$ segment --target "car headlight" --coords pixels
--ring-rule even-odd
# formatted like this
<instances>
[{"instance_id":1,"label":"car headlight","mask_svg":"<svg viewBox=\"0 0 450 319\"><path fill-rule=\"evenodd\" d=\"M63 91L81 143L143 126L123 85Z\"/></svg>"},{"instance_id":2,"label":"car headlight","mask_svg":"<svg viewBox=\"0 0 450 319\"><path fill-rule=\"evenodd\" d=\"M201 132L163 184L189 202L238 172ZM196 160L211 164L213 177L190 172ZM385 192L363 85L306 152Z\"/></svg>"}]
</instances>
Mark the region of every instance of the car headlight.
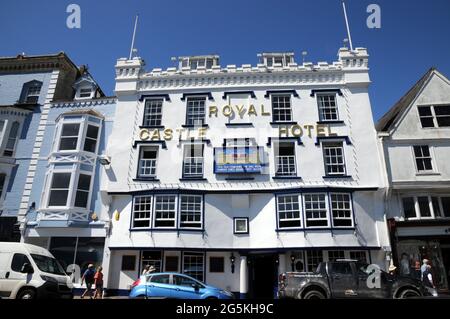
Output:
<instances>
[{"instance_id":1,"label":"car headlight","mask_svg":"<svg viewBox=\"0 0 450 319\"><path fill-rule=\"evenodd\" d=\"M58 283L58 282L55 278L51 277L50 276L40 275L41 279L47 282L49 282Z\"/></svg>"}]
</instances>

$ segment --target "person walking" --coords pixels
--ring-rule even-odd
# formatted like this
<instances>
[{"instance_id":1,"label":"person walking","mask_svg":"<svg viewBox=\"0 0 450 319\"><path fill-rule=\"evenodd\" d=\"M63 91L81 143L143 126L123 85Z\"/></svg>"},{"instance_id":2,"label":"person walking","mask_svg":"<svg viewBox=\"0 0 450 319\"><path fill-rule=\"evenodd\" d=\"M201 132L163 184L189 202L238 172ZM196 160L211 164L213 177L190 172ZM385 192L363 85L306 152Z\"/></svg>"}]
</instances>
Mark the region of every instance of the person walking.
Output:
<instances>
[{"instance_id":1,"label":"person walking","mask_svg":"<svg viewBox=\"0 0 450 319\"><path fill-rule=\"evenodd\" d=\"M102 266L97 267L97 271L94 276L95 291L94 298L95 299L100 298L98 299L103 299L103 279Z\"/></svg>"},{"instance_id":2,"label":"person walking","mask_svg":"<svg viewBox=\"0 0 450 319\"><path fill-rule=\"evenodd\" d=\"M89 295L89 296L92 300L92 286L94 282L95 271L94 270L94 266L93 264L89 264L87 269L84 273L81 279L81 286L83 286L83 282L87 283L86 284L86 289L82 295L81 296L82 300L88 293Z\"/></svg>"},{"instance_id":3,"label":"person walking","mask_svg":"<svg viewBox=\"0 0 450 319\"><path fill-rule=\"evenodd\" d=\"M400 266L401 264L401 275L404 276L410 276L410 263L408 255L405 253L403 253L401 259Z\"/></svg>"},{"instance_id":4,"label":"person walking","mask_svg":"<svg viewBox=\"0 0 450 319\"><path fill-rule=\"evenodd\" d=\"M423 259L423 261L422 265L420 269L421 271L421 275L420 280L423 280L423 275L427 268L428 263L429 263L428 259Z\"/></svg>"},{"instance_id":5,"label":"person walking","mask_svg":"<svg viewBox=\"0 0 450 319\"><path fill-rule=\"evenodd\" d=\"M431 271L431 265L427 264L426 267L426 268L422 275L422 282L423 282L425 286L435 289L435 286L433 281L433 277Z\"/></svg>"}]
</instances>

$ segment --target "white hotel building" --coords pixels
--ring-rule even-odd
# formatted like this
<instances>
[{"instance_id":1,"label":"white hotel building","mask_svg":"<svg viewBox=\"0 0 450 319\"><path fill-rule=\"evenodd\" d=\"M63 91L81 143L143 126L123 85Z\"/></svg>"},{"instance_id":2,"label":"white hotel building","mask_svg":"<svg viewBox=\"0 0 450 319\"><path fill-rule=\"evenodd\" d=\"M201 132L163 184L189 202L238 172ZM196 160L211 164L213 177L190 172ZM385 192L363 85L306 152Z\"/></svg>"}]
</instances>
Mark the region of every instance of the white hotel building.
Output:
<instances>
[{"instance_id":1,"label":"white hotel building","mask_svg":"<svg viewBox=\"0 0 450 319\"><path fill-rule=\"evenodd\" d=\"M180 57L178 68L145 70L142 58L118 59L116 66L116 89L117 101L115 119L107 150L111 165L105 166L107 178L101 185L102 196L107 202L111 223L107 237L103 262L107 288L120 293L126 292L146 264L153 264L158 270L184 272L209 284L228 289L245 297L273 297L278 273L286 270L311 271L321 261L342 258L359 258L384 267L389 264L390 246L384 214L384 182L368 90L370 84L367 51L361 47L352 52L344 48L339 50L338 61L329 64L325 62L296 64L293 53L266 53L259 55L260 64L220 67L218 56Z\"/></svg>"}]
</instances>

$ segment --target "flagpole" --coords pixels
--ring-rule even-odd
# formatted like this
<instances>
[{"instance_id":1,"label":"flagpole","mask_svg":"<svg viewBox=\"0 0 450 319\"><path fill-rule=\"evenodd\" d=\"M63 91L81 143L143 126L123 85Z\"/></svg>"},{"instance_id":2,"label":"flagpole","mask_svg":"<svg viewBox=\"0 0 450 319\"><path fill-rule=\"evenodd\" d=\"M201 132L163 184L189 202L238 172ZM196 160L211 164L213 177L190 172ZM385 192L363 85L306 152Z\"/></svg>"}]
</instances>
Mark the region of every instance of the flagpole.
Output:
<instances>
[{"instance_id":1,"label":"flagpole","mask_svg":"<svg viewBox=\"0 0 450 319\"><path fill-rule=\"evenodd\" d=\"M342 1L343 10L346 24L347 32L350 46L350 50L353 51L353 47L351 35L350 30L347 14L346 9L345 3L346 2Z\"/></svg>"},{"instance_id":2,"label":"flagpole","mask_svg":"<svg viewBox=\"0 0 450 319\"><path fill-rule=\"evenodd\" d=\"M134 46L135 38L137 26L138 19L138 15L136 15L134 27L134 28L131 45L129 58L131 61L133 52Z\"/></svg>"}]
</instances>

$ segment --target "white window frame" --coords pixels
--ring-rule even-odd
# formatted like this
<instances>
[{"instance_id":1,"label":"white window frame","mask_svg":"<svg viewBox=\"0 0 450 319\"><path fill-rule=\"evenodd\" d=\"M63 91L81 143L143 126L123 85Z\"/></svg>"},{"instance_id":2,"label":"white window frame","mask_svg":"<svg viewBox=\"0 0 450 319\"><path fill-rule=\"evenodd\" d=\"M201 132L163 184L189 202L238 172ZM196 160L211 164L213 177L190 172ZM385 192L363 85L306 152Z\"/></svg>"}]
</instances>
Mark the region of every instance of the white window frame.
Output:
<instances>
[{"instance_id":1,"label":"white window frame","mask_svg":"<svg viewBox=\"0 0 450 319\"><path fill-rule=\"evenodd\" d=\"M329 192L328 194L329 198L330 208L329 207L331 224L333 228L352 228L355 226L354 223L354 211L352 194L351 193L343 192ZM340 226L336 226L335 223L335 219L333 212L333 206L332 195L344 195L348 196L349 207L350 217L348 218L336 218L337 219L350 220L351 224L350 225Z\"/></svg>"},{"instance_id":2,"label":"white window frame","mask_svg":"<svg viewBox=\"0 0 450 319\"><path fill-rule=\"evenodd\" d=\"M288 229L299 229L303 228L302 211L302 196L299 195L301 194L283 194L281 195L277 195L276 198L276 212L278 216L277 217L277 229L283 230ZM298 218L285 218L281 219L280 217L280 213L279 204L280 197L297 197L298 210L299 216ZM284 226L280 226L280 222L285 221L297 221L301 222L299 226L292 226L288 227ZM286 211L291 214L295 213L296 212L292 210Z\"/></svg>"},{"instance_id":3,"label":"white window frame","mask_svg":"<svg viewBox=\"0 0 450 319\"><path fill-rule=\"evenodd\" d=\"M156 179L158 171L158 163L159 159L160 147L157 145L140 145L139 149L137 153L138 154L137 169L137 178L141 178L146 179L146 178L151 179ZM155 159L146 159L149 160L153 160L155 161L154 166L154 174L141 174L141 167L142 169L141 162L141 158L144 151L144 150L148 148L152 148L156 150L156 155Z\"/></svg>"},{"instance_id":4,"label":"white window frame","mask_svg":"<svg viewBox=\"0 0 450 319\"><path fill-rule=\"evenodd\" d=\"M184 123L188 126L198 126L200 127L206 124L207 103L207 97L206 95L204 96L190 96L186 98L186 123ZM203 113L203 120L201 124L193 122L194 123L190 123L190 119L194 117L192 116L195 115L196 116L195 121L198 121L198 115L202 113L200 112L195 112L190 111L190 107L190 102L194 102L198 103L202 100L199 99L202 99L204 104ZM198 105L194 105L196 106L191 106L191 107L198 108Z\"/></svg>"},{"instance_id":5,"label":"white window frame","mask_svg":"<svg viewBox=\"0 0 450 319\"><path fill-rule=\"evenodd\" d=\"M203 208L204 204L203 201L203 195L199 194L181 194L179 195L178 216L178 221L177 225L179 229L203 229L203 213L204 215ZM191 210L187 211L183 211L182 206L182 198L184 197L188 198L189 197L200 198L200 208L199 212ZM188 216L193 215L192 212L195 214L199 213L200 219L200 221L191 221L183 222L185 224L198 224L199 222L200 226L199 227L187 226L181 226L182 222L181 218L182 218L183 212L188 214Z\"/></svg>"},{"instance_id":6,"label":"white window frame","mask_svg":"<svg viewBox=\"0 0 450 319\"><path fill-rule=\"evenodd\" d=\"M164 103L164 99L162 98L148 98L144 100L143 117L142 126L145 127L157 127L162 125L162 120ZM160 104L160 111L158 112L151 112L147 113L147 109L153 110L154 106L150 104L154 103L158 103L159 102ZM155 122L156 120L153 116L160 116L159 120L159 124L150 124L147 122Z\"/></svg>"},{"instance_id":7,"label":"white window frame","mask_svg":"<svg viewBox=\"0 0 450 319\"><path fill-rule=\"evenodd\" d=\"M292 176L297 176L297 168L296 147L296 142L292 141L279 141L275 143L274 144L274 151L275 163L274 161L275 167L275 176L279 177ZM279 155L280 144L291 144L291 147L293 147L294 155ZM293 157L293 162L294 170L290 174L286 173L283 173L284 169L282 169L282 173L278 173L278 168L282 168L286 167L289 168L291 167L291 163L289 163L289 162ZM287 159L288 163L289 164L280 163L279 161L283 159Z\"/></svg>"},{"instance_id":8,"label":"white window frame","mask_svg":"<svg viewBox=\"0 0 450 319\"><path fill-rule=\"evenodd\" d=\"M183 150L182 174L183 179L184 178L203 178L204 174L204 144L202 143L189 143L184 145ZM201 147L201 156L193 156L186 157L186 152L188 147L193 147L191 146L197 147ZM192 173L192 168L196 166L197 165L201 165L201 173ZM187 174L185 169L188 165L192 165L188 167L191 168L189 172ZM187 163L186 159L189 159L194 161L196 163ZM201 163L197 163L198 160Z\"/></svg>"},{"instance_id":9,"label":"white window frame","mask_svg":"<svg viewBox=\"0 0 450 319\"><path fill-rule=\"evenodd\" d=\"M151 228L152 226L153 211L154 197L153 195L140 195L138 196L134 196L133 200L132 213L132 229L142 229ZM136 209L135 211L136 200L141 198L145 198L150 201L150 209L148 212L144 210L139 210L139 214L141 215L142 213L147 214L147 212L149 216L144 218L138 217L140 218L136 218ZM135 226L135 221L146 221L148 222L148 226ZM139 204L142 205L144 204Z\"/></svg>"},{"instance_id":10,"label":"white window frame","mask_svg":"<svg viewBox=\"0 0 450 319\"><path fill-rule=\"evenodd\" d=\"M291 122L293 121L292 98L292 95L289 93L274 93L270 95L271 97L272 120L274 123L278 123ZM275 109L274 104L274 98L288 98L289 108L286 107L286 101L283 101L283 107L278 106ZM288 110L289 119L280 120L282 119L275 120L275 110L284 112L284 117L287 117L286 110ZM278 117L280 117L280 115L278 112ZM279 104L280 102L281 101L276 102Z\"/></svg>"},{"instance_id":11,"label":"white window frame","mask_svg":"<svg viewBox=\"0 0 450 319\"><path fill-rule=\"evenodd\" d=\"M426 144L416 144L411 146L411 150L414 164L417 176L418 175L425 175L430 174L437 173L437 166L436 166L434 150L434 146ZM417 163L417 158L415 154L414 147L417 147L424 147L424 146L428 147L429 152L430 156L429 157L431 161L432 170L419 170ZM426 157L420 157L419 159L422 160L428 158Z\"/></svg>"},{"instance_id":12,"label":"white window frame","mask_svg":"<svg viewBox=\"0 0 450 319\"><path fill-rule=\"evenodd\" d=\"M422 220L422 219L426 220L440 218L447 218L444 213L442 201L442 197L450 197L450 196L444 196L436 194L414 193L416 194L404 194L399 196L400 206L402 211L402 215L404 219L409 220ZM415 213L415 217L406 217L404 205L403 200L405 198L413 198L414 204ZM422 216L418 199L420 197L428 197L428 203L431 216ZM437 198L440 212L436 213L434 209L432 198Z\"/></svg>"},{"instance_id":13,"label":"white window frame","mask_svg":"<svg viewBox=\"0 0 450 319\"><path fill-rule=\"evenodd\" d=\"M306 253L305 264L306 268L305 266L306 271L311 272L314 270L309 268L312 267L314 263L312 262L310 264L310 260L313 261L317 258L317 256L313 256L314 253L319 253L321 256L320 261L318 262L316 267L322 262L325 260L324 257L324 251L322 250L307 250Z\"/></svg>"},{"instance_id":14,"label":"white window frame","mask_svg":"<svg viewBox=\"0 0 450 319\"><path fill-rule=\"evenodd\" d=\"M337 95L336 93L328 92L330 93L325 92L323 93L317 93L317 99L316 97L319 116L319 121L324 122L334 121L338 121L339 119L339 112L337 100L338 100ZM328 98L333 97L334 99L334 104L335 104L334 108L329 107L325 107L323 104L323 100L320 100L326 97ZM323 111L328 110L333 110L333 108L336 114L336 118L330 119L326 119L324 116Z\"/></svg>"},{"instance_id":15,"label":"white window frame","mask_svg":"<svg viewBox=\"0 0 450 319\"><path fill-rule=\"evenodd\" d=\"M312 192L313 193L303 193L302 196L304 220L305 224L304 228L329 228L330 226L330 211L328 203L328 194L325 192L316 193ZM306 200L306 196L313 196L316 195L318 196L323 195L324 197L323 201L325 205L325 217L323 218L315 218L317 217L309 218L307 217ZM315 220L322 221L326 221L326 225L312 226L307 226L308 220L314 221ZM313 214L318 213L318 209L313 209Z\"/></svg>"},{"instance_id":16,"label":"white window frame","mask_svg":"<svg viewBox=\"0 0 450 319\"><path fill-rule=\"evenodd\" d=\"M6 119L0 119L0 123L3 123L3 125L4 126L0 127L0 150L2 150L3 140L4 134L6 130L6 128L8 124L8 120Z\"/></svg>"},{"instance_id":17,"label":"white window frame","mask_svg":"<svg viewBox=\"0 0 450 319\"><path fill-rule=\"evenodd\" d=\"M322 143L322 149L323 157L325 172L325 176L345 176L347 173L347 169L345 157L345 150L344 143L341 141L328 141ZM330 156L326 154L326 149L330 149L331 148L335 148L333 149L341 148L342 152L342 161L337 164L331 164L333 165L342 165L343 167L343 172L330 172L328 171L328 167L330 164L327 164L326 158Z\"/></svg>"},{"instance_id":18,"label":"white window frame","mask_svg":"<svg viewBox=\"0 0 450 319\"><path fill-rule=\"evenodd\" d=\"M245 217L235 217L233 220L233 233L236 234L249 234L249 218ZM237 228L237 222L239 222L240 221L245 221L245 225L246 227L244 231L238 231Z\"/></svg>"},{"instance_id":19,"label":"white window frame","mask_svg":"<svg viewBox=\"0 0 450 319\"><path fill-rule=\"evenodd\" d=\"M27 100L31 97L36 97L36 102L34 103L38 103L42 88L42 83L39 84L41 85L29 85L27 88L27 93L26 93L24 102L27 103L31 103ZM35 87L39 87L39 92L34 92L32 95L30 92L31 88L37 88Z\"/></svg>"},{"instance_id":20,"label":"white window frame","mask_svg":"<svg viewBox=\"0 0 450 319\"><path fill-rule=\"evenodd\" d=\"M165 194L156 194L154 195L153 214L153 224L152 224L154 229L177 229L179 212L178 211L178 202L179 200L177 194L174 194L169 193ZM174 202L174 217L172 218L158 218L156 209L157 203L157 199L160 197L168 197L166 196L174 197L175 201ZM156 226L156 222L159 220L168 221L173 221L173 226ZM166 212L168 211L163 211Z\"/></svg>"},{"instance_id":21,"label":"white window frame","mask_svg":"<svg viewBox=\"0 0 450 319\"><path fill-rule=\"evenodd\" d=\"M85 170L77 169L76 169L74 173L75 174L74 195L72 199L72 205L70 205L76 209L89 210L90 210L92 192L94 175L93 173ZM75 206L76 196L77 196L79 179L81 174L90 176L90 182L89 186L86 207L81 207ZM81 191L86 192L86 189Z\"/></svg>"},{"instance_id":22,"label":"white window frame","mask_svg":"<svg viewBox=\"0 0 450 319\"><path fill-rule=\"evenodd\" d=\"M83 152L93 154L98 154L102 125L102 121L100 118L93 115L77 114L63 114L61 118L57 121L57 126L54 147L54 152L64 154L78 152ZM64 124L78 124L80 125L77 137L77 145L75 149L67 150L60 150L61 138ZM84 150L84 146L87 138L87 131L89 125L98 127L98 131L97 136L95 153L89 152ZM98 122L90 121L89 120L90 117L95 118L99 120ZM74 116L74 119L69 117Z\"/></svg>"},{"instance_id":23,"label":"white window frame","mask_svg":"<svg viewBox=\"0 0 450 319\"><path fill-rule=\"evenodd\" d=\"M70 168L60 168L54 169L49 172L48 178L48 184L46 188L46 195L44 208L51 209L60 209L65 210L70 208L73 201L72 200L76 191L74 188L75 183L74 172L74 167ZM69 174L70 178L68 188L68 192L65 205L55 206L50 206L50 203L49 203L51 195L53 179L55 174L62 174L60 173Z\"/></svg>"}]
</instances>

